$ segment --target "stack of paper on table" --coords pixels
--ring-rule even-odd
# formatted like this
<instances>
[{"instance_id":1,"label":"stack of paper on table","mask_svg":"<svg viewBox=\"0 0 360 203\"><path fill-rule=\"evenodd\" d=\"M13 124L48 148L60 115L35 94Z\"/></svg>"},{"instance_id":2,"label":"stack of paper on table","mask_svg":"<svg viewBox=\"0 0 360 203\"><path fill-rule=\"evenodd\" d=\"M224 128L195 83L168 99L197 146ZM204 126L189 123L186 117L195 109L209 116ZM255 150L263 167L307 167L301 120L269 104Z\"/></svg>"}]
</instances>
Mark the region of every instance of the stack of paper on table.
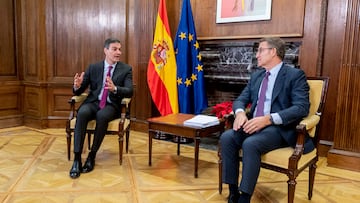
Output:
<instances>
[{"instance_id":1,"label":"stack of paper on table","mask_svg":"<svg viewBox=\"0 0 360 203\"><path fill-rule=\"evenodd\" d=\"M186 126L195 127L199 127L203 128L211 126L218 125L220 123L218 118L215 116L201 115L197 115L192 118L185 121L184 120L184 125Z\"/></svg>"}]
</instances>

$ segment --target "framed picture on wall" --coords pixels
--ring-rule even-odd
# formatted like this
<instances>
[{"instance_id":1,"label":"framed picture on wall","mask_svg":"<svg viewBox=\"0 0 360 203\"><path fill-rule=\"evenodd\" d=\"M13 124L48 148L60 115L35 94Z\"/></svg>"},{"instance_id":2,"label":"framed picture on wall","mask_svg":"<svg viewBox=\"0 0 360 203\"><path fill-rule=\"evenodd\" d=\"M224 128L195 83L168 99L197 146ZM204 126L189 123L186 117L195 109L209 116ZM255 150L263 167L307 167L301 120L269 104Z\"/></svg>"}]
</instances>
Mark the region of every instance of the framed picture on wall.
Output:
<instances>
[{"instance_id":1,"label":"framed picture on wall","mask_svg":"<svg viewBox=\"0 0 360 203\"><path fill-rule=\"evenodd\" d=\"M252 21L267 20L271 20L271 8L272 0L217 0L217 4L216 23L222 23L241 22Z\"/></svg>"}]
</instances>

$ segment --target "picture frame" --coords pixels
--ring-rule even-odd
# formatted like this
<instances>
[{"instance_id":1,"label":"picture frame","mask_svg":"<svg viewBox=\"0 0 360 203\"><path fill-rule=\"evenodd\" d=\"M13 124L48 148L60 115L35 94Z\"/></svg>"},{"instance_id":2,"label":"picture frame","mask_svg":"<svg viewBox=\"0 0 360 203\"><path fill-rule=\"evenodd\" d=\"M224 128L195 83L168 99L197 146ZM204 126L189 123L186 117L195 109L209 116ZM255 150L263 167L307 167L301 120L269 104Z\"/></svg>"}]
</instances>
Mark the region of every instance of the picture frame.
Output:
<instances>
[{"instance_id":1,"label":"picture frame","mask_svg":"<svg viewBox=\"0 0 360 203\"><path fill-rule=\"evenodd\" d=\"M271 16L272 0L217 0L216 15L216 23L224 23L243 22L252 21L267 20L271 20Z\"/></svg>"}]
</instances>

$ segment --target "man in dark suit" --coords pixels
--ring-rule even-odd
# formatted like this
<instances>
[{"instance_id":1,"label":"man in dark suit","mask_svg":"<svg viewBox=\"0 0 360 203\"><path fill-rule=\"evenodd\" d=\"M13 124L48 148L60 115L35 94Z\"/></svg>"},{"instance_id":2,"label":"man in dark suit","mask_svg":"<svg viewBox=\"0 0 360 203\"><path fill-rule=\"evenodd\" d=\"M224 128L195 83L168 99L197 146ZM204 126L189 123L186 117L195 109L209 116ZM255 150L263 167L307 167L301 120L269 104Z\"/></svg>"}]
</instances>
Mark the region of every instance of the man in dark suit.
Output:
<instances>
[{"instance_id":1,"label":"man in dark suit","mask_svg":"<svg viewBox=\"0 0 360 203\"><path fill-rule=\"evenodd\" d=\"M258 66L264 68L254 73L253 73L247 85L244 89L239 97L233 102L233 110L236 116L232 129L226 131L220 136L221 150L221 154L223 162L223 182L229 184L230 195L228 202L250 202L259 174L260 170L261 155L275 149L287 146L295 146L296 140L295 127L301 119L307 116L309 111L309 88L305 74L302 70L285 65L282 61L285 54L285 42L279 38L263 38L260 41L256 57L258 62ZM242 179L238 187L239 171L239 150L242 149L243 156ZM310 151L315 147L309 138L305 146L305 151ZM246 108L250 104L252 105L247 116L246 114Z\"/></svg>"},{"instance_id":2,"label":"man in dark suit","mask_svg":"<svg viewBox=\"0 0 360 203\"><path fill-rule=\"evenodd\" d=\"M91 64L86 71L80 74L76 73L74 79L73 93L76 95L80 95L82 93L88 88L89 92L88 96L79 109L77 113L77 118L74 133L74 161L70 171L70 178L78 178L81 173L86 173L92 171L94 167L96 154L104 138L109 122L114 119L120 116L121 100L125 97L131 97L133 93L132 68L127 64L120 62L121 48L121 42L117 39L110 38L105 41L104 46L105 60L94 64ZM94 119L96 120L96 126L94 134L94 139L88 156L83 166L81 160L81 153L83 148L86 132L86 127L88 122Z\"/></svg>"}]
</instances>

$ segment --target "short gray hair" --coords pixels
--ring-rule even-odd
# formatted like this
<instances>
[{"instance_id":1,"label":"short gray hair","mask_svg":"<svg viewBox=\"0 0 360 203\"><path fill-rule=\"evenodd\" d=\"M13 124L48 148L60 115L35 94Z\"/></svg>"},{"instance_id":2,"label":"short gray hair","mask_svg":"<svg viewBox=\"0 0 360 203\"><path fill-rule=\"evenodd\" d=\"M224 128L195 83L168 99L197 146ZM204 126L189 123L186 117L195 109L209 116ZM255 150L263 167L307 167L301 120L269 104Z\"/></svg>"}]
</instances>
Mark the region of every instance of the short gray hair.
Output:
<instances>
[{"instance_id":1,"label":"short gray hair","mask_svg":"<svg viewBox=\"0 0 360 203\"><path fill-rule=\"evenodd\" d=\"M259 43L263 42L267 42L270 47L275 48L276 48L277 55L282 61L284 58L286 49L286 45L284 41L281 38L277 37L267 37L260 39Z\"/></svg>"}]
</instances>

